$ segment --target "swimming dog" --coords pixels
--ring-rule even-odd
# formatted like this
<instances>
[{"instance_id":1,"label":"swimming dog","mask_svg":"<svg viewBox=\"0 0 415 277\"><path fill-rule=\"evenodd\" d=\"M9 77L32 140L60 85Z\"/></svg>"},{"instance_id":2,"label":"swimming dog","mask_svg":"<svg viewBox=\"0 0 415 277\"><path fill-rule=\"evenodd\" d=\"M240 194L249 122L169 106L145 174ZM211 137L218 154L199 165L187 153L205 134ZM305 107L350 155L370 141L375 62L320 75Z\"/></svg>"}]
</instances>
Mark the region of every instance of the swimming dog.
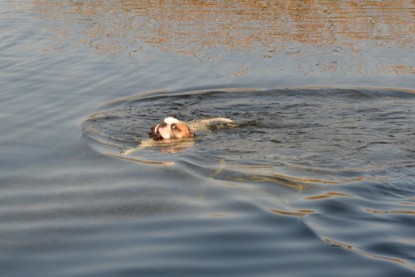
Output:
<instances>
[{"instance_id":1,"label":"swimming dog","mask_svg":"<svg viewBox=\"0 0 415 277\"><path fill-rule=\"evenodd\" d=\"M153 127L149 133L150 138L156 141L162 140L175 139L180 139L196 137L195 136L194 132L192 132L187 124L173 117L168 117L164 119L163 123L157 125Z\"/></svg>"},{"instance_id":2,"label":"swimming dog","mask_svg":"<svg viewBox=\"0 0 415 277\"><path fill-rule=\"evenodd\" d=\"M138 147L121 151L121 154L128 155L145 148L149 147L160 146L165 148L165 152L178 152L195 144L195 131L206 131L215 126L216 128L224 127L236 127L237 125L233 120L219 117L206 119L196 120L188 122L184 122L172 117L168 117L163 120L163 122L153 126L148 134L151 139L141 141Z\"/></svg>"},{"instance_id":3,"label":"swimming dog","mask_svg":"<svg viewBox=\"0 0 415 277\"><path fill-rule=\"evenodd\" d=\"M195 120L188 122L184 122L177 119L173 117L168 117L163 120L163 123L154 126L149 133L150 138L155 141L177 139L193 138L196 137L194 131L203 131L208 130L214 127L218 128L223 127L235 127L238 125L232 120L227 118L223 118L219 117L206 119Z\"/></svg>"}]
</instances>

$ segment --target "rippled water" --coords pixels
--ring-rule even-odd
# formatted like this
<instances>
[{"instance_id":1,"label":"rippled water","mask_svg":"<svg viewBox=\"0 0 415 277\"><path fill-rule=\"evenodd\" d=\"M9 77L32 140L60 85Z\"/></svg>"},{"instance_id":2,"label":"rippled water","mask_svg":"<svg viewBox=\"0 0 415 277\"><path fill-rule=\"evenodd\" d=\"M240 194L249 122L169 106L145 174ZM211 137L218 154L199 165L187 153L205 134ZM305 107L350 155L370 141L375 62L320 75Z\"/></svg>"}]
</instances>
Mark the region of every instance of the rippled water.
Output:
<instances>
[{"instance_id":1,"label":"rippled water","mask_svg":"<svg viewBox=\"0 0 415 277\"><path fill-rule=\"evenodd\" d=\"M179 4L173 1L7 1L0 3L0 198L0 276L361 276L413 276L415 271L414 190L415 165L414 56L415 7L412 1L359 1L233 1L229 2L185 1ZM147 140L148 129L168 115L190 121L220 116L233 119L235 124L215 125L208 129L196 131L197 139L168 144L152 144L144 148L136 147Z\"/></svg>"},{"instance_id":2,"label":"rippled water","mask_svg":"<svg viewBox=\"0 0 415 277\"><path fill-rule=\"evenodd\" d=\"M412 267L415 248L411 241L413 233L413 185L412 180L415 174L415 110L415 93L399 91L319 89L307 90L295 90L243 91L203 91L156 93L141 97L124 99L105 105L103 111L91 115L84 123L84 134L102 146L99 151L106 155L144 164L151 163L175 167L188 172L203 183L218 183L226 187L233 187L235 194L245 190L254 190L250 194L251 200L265 212L299 219L301 227L323 243L343 248L360 255L390 261ZM166 145L160 143L123 156L123 151L147 139L147 130L165 115L173 115L184 120L207 118L218 116L231 118L237 123L198 133L195 143L186 141ZM407 234L395 238L395 228ZM228 212L217 216L226 218L234 212ZM403 247L396 252L391 249Z\"/></svg>"}]
</instances>

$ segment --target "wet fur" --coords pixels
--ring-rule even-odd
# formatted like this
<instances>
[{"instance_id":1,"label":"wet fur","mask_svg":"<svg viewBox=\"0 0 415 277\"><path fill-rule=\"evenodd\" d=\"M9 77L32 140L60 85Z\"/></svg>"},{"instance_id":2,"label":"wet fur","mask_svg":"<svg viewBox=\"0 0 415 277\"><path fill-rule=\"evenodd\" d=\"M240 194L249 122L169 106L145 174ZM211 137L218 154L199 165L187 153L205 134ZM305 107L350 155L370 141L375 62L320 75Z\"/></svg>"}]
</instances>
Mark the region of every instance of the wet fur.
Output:
<instances>
[{"instance_id":1,"label":"wet fur","mask_svg":"<svg viewBox=\"0 0 415 277\"><path fill-rule=\"evenodd\" d=\"M162 146L171 149L177 149L170 152L176 152L194 145L195 141L193 137L189 138L177 139L164 139L160 140L149 139L141 141L138 147L125 150L120 153L124 155L128 155L133 153L139 150L144 149L150 147ZM192 133L200 131L207 131L213 125L221 124L225 127L236 127L237 125L233 120L226 118L216 117L218 118L203 119L199 120L195 120L188 122L184 122L189 128Z\"/></svg>"}]
</instances>

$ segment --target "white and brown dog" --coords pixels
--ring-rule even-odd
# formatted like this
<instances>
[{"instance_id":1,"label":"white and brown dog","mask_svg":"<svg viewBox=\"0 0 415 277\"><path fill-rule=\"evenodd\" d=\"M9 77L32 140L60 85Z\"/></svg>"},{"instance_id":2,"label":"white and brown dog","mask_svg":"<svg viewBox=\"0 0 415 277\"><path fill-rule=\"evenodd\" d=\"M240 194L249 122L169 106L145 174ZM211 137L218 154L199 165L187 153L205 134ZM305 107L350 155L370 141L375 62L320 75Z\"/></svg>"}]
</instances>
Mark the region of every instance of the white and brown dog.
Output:
<instances>
[{"instance_id":1,"label":"white and brown dog","mask_svg":"<svg viewBox=\"0 0 415 277\"><path fill-rule=\"evenodd\" d=\"M168 117L164 119L163 123L157 125L153 127L149 133L150 138L156 141L172 139L180 139L196 137L194 133L187 124L173 117Z\"/></svg>"},{"instance_id":2,"label":"white and brown dog","mask_svg":"<svg viewBox=\"0 0 415 277\"><path fill-rule=\"evenodd\" d=\"M161 146L166 148L166 152L177 152L194 145L195 131L206 131L213 125L223 124L223 127L237 127L236 123L230 119L217 117L208 119L196 120L188 122L184 122L172 117L168 117L163 120L163 122L152 127L149 133L150 140L143 140L138 147L121 151L121 154L128 155L140 150L148 147Z\"/></svg>"}]
</instances>

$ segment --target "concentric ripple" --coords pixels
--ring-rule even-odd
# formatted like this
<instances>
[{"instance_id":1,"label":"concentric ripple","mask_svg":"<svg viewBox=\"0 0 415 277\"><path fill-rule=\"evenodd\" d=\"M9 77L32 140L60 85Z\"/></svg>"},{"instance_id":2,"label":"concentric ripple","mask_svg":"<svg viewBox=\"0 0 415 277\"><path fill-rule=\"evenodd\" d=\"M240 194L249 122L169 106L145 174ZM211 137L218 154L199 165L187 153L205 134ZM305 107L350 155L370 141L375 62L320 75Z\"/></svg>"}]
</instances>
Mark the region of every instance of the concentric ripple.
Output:
<instances>
[{"instance_id":1,"label":"concentric ripple","mask_svg":"<svg viewBox=\"0 0 415 277\"><path fill-rule=\"evenodd\" d=\"M414 256L415 245L411 239L415 200L413 184L415 173L415 96L412 92L393 90L346 89L250 90L227 90L163 92L117 100L104 105L102 110L89 116L83 124L83 134L91 140L94 149L109 156L146 164L174 165L181 171L185 171L202 180L220 182L228 186L247 186L265 193L261 206L271 214L299 218L305 230L324 243L333 247L339 247L371 259L385 261L414 269ZM136 147L147 139L149 128L167 116L174 116L185 121L190 121L222 116L234 120L236 124L219 126L198 132L196 141L180 141L167 144L149 144L145 147Z\"/></svg>"},{"instance_id":2,"label":"concentric ripple","mask_svg":"<svg viewBox=\"0 0 415 277\"><path fill-rule=\"evenodd\" d=\"M414 166L414 131L415 113L413 109L415 95L409 92L390 90L375 90L315 89L262 91L248 90L231 90L162 92L139 97L132 97L111 102L105 105L103 110L89 116L83 124L84 135L92 139L98 150L110 155L138 161L153 162L168 161L205 169L212 167L217 171L217 164L227 164L223 170L247 172L251 179L256 175L265 176L269 182L281 175L293 176L290 182L299 183L343 184L377 176L378 178L394 168ZM236 122L236 126L221 126L198 132L196 142L180 141L167 144L158 144L130 151L149 138L147 134L151 127L167 116L174 116L185 121L190 121L216 117L230 118ZM127 150L128 155L120 155ZM225 176L233 176L228 171Z\"/></svg>"}]
</instances>

